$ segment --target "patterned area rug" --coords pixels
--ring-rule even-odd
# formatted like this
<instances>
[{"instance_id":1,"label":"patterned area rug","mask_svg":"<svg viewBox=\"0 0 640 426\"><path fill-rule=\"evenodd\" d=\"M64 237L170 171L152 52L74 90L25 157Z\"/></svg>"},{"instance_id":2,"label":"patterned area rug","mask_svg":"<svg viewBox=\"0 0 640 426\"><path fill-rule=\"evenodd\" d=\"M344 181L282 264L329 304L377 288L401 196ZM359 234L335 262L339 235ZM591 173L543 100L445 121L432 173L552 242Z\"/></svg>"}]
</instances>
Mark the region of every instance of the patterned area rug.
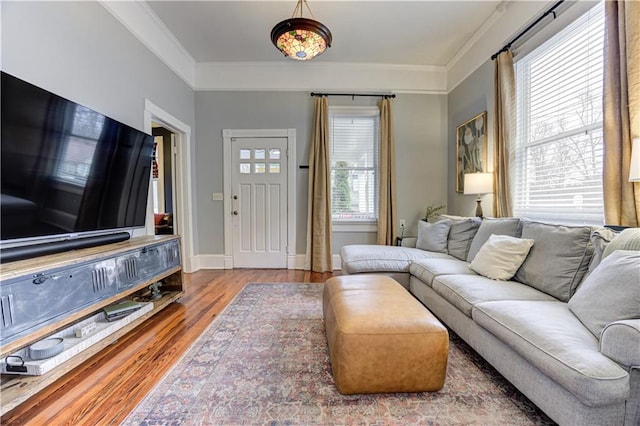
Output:
<instances>
[{"instance_id":1,"label":"patterned area rug","mask_svg":"<svg viewBox=\"0 0 640 426\"><path fill-rule=\"evenodd\" d=\"M342 396L334 387L322 319L321 284L253 284L246 286L235 299L198 339L185 355L125 420L125 425L250 425L257 424L280 425L498 425L545 425L554 423L523 396L452 332L447 376L444 388L437 392Z\"/></svg>"}]
</instances>

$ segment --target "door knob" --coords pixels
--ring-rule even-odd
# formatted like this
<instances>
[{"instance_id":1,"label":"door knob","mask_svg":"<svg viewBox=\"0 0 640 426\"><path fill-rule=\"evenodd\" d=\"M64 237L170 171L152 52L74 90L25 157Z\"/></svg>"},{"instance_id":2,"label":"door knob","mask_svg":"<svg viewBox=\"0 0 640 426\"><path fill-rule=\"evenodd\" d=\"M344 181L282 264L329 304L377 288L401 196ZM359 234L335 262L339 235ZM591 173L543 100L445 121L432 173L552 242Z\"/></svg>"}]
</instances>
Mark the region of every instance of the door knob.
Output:
<instances>
[{"instance_id":1,"label":"door knob","mask_svg":"<svg viewBox=\"0 0 640 426\"><path fill-rule=\"evenodd\" d=\"M233 213L233 215L238 215L238 211L236 210L234 210Z\"/></svg>"},{"instance_id":2,"label":"door knob","mask_svg":"<svg viewBox=\"0 0 640 426\"><path fill-rule=\"evenodd\" d=\"M237 194L236 196L235 194L233 197L234 200L237 200L238 198Z\"/></svg>"}]
</instances>

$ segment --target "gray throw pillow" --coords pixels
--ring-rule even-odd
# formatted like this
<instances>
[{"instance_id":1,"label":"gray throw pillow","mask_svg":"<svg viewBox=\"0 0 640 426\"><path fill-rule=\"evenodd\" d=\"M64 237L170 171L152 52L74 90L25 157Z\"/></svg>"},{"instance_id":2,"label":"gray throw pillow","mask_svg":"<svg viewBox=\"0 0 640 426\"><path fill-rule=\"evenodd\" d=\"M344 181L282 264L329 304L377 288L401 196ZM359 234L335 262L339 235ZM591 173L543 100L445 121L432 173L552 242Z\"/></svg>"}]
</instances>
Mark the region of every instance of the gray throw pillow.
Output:
<instances>
[{"instance_id":1,"label":"gray throw pillow","mask_svg":"<svg viewBox=\"0 0 640 426\"><path fill-rule=\"evenodd\" d=\"M611 229L603 228L598 228L593 230L590 239L591 243L594 248L594 253L588 269L589 273L595 269L599 264L602 260L604 251L607 246L618 234Z\"/></svg>"},{"instance_id":2,"label":"gray throw pillow","mask_svg":"<svg viewBox=\"0 0 640 426\"><path fill-rule=\"evenodd\" d=\"M617 237L608 244L605 249L602 256L603 260L605 258L617 250L640 250L640 228L627 228L620 232Z\"/></svg>"},{"instance_id":3,"label":"gray throw pillow","mask_svg":"<svg viewBox=\"0 0 640 426\"><path fill-rule=\"evenodd\" d=\"M420 220L418 224L418 236L416 244L416 248L428 251L446 253L447 251L447 239L452 221L448 219L444 219L434 223L430 223Z\"/></svg>"},{"instance_id":4,"label":"gray throw pillow","mask_svg":"<svg viewBox=\"0 0 640 426\"><path fill-rule=\"evenodd\" d=\"M482 220L477 217L470 217L468 218L450 218L452 222L448 237L447 250L448 254L453 256L461 260L466 261L471 244L478 230Z\"/></svg>"},{"instance_id":5,"label":"gray throw pillow","mask_svg":"<svg viewBox=\"0 0 640 426\"><path fill-rule=\"evenodd\" d=\"M518 227L520 223L520 218L484 218L481 223L470 245L466 260L471 263L480 249L482 247L492 234L499 235L505 235L515 237L517 237Z\"/></svg>"},{"instance_id":6,"label":"gray throw pillow","mask_svg":"<svg viewBox=\"0 0 640 426\"><path fill-rule=\"evenodd\" d=\"M523 223L522 238L533 239L535 243L525 261L514 277L515 280L535 288L564 302L568 301L586 274L593 254L593 247L590 242L591 228L587 226L576 226L556 225L527 221Z\"/></svg>"},{"instance_id":7,"label":"gray throw pillow","mask_svg":"<svg viewBox=\"0 0 640 426\"><path fill-rule=\"evenodd\" d=\"M617 250L602 261L582 283L568 303L568 307L591 332L599 338L605 326L613 322L621 320L640 318L640 251Z\"/></svg>"}]
</instances>

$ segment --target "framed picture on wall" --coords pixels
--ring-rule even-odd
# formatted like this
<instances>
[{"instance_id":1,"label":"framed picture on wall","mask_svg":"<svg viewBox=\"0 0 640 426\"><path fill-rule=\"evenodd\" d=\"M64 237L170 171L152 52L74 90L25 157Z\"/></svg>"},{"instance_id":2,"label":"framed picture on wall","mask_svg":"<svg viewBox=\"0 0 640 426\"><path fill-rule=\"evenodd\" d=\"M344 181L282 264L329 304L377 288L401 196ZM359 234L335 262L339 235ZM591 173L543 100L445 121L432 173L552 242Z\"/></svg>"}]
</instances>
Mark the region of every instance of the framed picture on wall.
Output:
<instances>
[{"instance_id":1,"label":"framed picture on wall","mask_svg":"<svg viewBox=\"0 0 640 426\"><path fill-rule=\"evenodd\" d=\"M487 168L487 112L485 111L458 126L456 130L456 192L461 193L464 191L464 173L485 172Z\"/></svg>"}]
</instances>

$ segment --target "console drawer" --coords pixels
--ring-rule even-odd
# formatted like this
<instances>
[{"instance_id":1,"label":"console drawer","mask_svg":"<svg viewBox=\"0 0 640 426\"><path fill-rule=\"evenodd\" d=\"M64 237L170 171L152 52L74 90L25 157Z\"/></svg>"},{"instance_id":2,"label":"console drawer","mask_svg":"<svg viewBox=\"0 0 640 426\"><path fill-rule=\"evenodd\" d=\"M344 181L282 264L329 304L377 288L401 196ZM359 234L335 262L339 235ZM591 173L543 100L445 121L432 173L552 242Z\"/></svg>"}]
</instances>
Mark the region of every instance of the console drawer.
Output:
<instances>
[{"instance_id":1,"label":"console drawer","mask_svg":"<svg viewBox=\"0 0 640 426\"><path fill-rule=\"evenodd\" d=\"M154 245L130 252L122 255L117 258L118 272L118 289L124 289L129 288L174 268L180 266L180 257L179 244L177 240L173 240L166 243Z\"/></svg>"},{"instance_id":2,"label":"console drawer","mask_svg":"<svg viewBox=\"0 0 640 426\"><path fill-rule=\"evenodd\" d=\"M76 265L72 267L46 271L46 272L4 281L0 285L1 314L0 329L1 333L0 342L5 343L30 332L33 328L39 328L90 305L96 301L117 294L116 262L113 258L100 261Z\"/></svg>"}]
</instances>

